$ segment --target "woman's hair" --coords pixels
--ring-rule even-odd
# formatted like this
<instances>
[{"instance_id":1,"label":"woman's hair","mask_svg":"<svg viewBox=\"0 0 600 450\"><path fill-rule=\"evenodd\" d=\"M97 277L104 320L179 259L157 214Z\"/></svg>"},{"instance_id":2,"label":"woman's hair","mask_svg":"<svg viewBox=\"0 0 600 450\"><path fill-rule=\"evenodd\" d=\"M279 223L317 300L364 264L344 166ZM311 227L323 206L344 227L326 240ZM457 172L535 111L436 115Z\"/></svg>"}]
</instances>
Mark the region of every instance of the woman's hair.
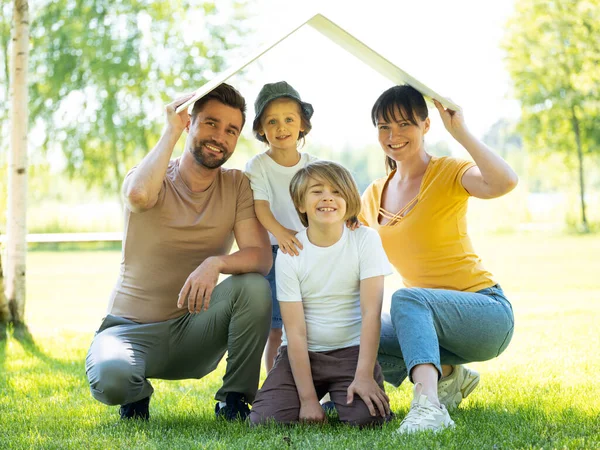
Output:
<instances>
[{"instance_id":1,"label":"woman's hair","mask_svg":"<svg viewBox=\"0 0 600 450\"><path fill-rule=\"evenodd\" d=\"M299 108L301 120L302 128L304 128L304 131L300 131L298 138L299 143L301 140L300 147L302 147L305 142L305 136L309 133L312 128L312 125L310 119L307 115L305 110L300 103L296 100L290 97L289 100L297 103ZM256 138L261 142L269 144L265 135L261 135L259 131L262 126L262 117L268 105L268 102L260 116L256 117L253 123L253 131ZM286 98L284 97L279 97L273 100L281 98Z\"/></svg>"},{"instance_id":2,"label":"woman's hair","mask_svg":"<svg viewBox=\"0 0 600 450\"><path fill-rule=\"evenodd\" d=\"M319 179L329 184L338 191L346 203L346 214L343 220L349 220L354 223L358 221L357 217L361 210L361 198L355 180L347 169L341 165L332 161L320 160L309 164L297 172L291 180L289 188L290 194L296 210L303 225L308 228L308 218L306 213L301 213L299 209L304 206L310 180Z\"/></svg>"},{"instance_id":3,"label":"woman's hair","mask_svg":"<svg viewBox=\"0 0 600 450\"><path fill-rule=\"evenodd\" d=\"M380 117L386 122L398 122L404 120L408 121L418 126L417 117L420 121L424 121L428 116L428 109L423 95L416 89L408 85L394 86L382 93L373 106L371 113L372 124L376 126ZM386 155L386 168L389 172L396 169L397 166L395 161ZM399 112L400 117L396 116Z\"/></svg>"}]
</instances>

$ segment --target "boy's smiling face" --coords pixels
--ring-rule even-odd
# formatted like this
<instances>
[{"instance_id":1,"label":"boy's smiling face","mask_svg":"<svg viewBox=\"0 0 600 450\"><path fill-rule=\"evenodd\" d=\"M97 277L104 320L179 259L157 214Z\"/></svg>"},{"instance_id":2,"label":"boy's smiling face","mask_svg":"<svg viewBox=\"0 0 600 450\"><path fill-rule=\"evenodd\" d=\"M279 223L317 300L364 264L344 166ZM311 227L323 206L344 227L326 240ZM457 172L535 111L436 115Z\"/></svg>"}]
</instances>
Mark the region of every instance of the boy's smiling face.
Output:
<instances>
[{"instance_id":1,"label":"boy's smiling face","mask_svg":"<svg viewBox=\"0 0 600 450\"><path fill-rule=\"evenodd\" d=\"M319 178L310 178L304 201L304 205L299 209L301 213L306 213L310 225L338 225L344 222L347 208L346 203L340 192L326 181Z\"/></svg>"},{"instance_id":2,"label":"boy's smiling face","mask_svg":"<svg viewBox=\"0 0 600 450\"><path fill-rule=\"evenodd\" d=\"M279 98L270 102L265 108L261 118L261 126L258 132L266 138L272 151L293 149L296 152L300 132L304 131L299 104L294 100L287 98Z\"/></svg>"}]
</instances>

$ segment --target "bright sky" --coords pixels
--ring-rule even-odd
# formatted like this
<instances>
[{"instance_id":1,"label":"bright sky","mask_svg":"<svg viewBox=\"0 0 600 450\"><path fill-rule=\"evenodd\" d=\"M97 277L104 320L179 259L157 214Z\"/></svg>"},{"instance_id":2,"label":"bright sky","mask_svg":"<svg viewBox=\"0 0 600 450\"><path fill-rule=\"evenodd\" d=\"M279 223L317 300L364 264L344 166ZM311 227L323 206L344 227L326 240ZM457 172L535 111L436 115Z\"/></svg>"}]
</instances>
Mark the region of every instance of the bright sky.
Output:
<instances>
[{"instance_id":1,"label":"bright sky","mask_svg":"<svg viewBox=\"0 0 600 450\"><path fill-rule=\"evenodd\" d=\"M518 103L510 98L510 80L504 66L500 44L504 31L504 25L513 10L513 0L483 1L479 0L430 0L418 1L388 0L378 1L298 0L293 2L277 0L255 0L250 11L256 32L247 40L247 49L229 55L230 65L237 63L240 56L248 55L276 39L313 13L320 12L411 75L441 94L451 98L463 108L469 128L480 137L501 117L517 117L519 113ZM341 149L350 145L376 144L374 131L369 116L371 106L381 92L392 85L389 81L310 27L305 27L270 51L250 66L243 76L236 76L230 80L252 104L263 83L284 80L290 82L300 93L303 99L312 103L315 108L313 127L309 141ZM430 142L449 139L440 120L434 120L429 137ZM431 115L438 119L437 111L430 111Z\"/></svg>"}]
</instances>

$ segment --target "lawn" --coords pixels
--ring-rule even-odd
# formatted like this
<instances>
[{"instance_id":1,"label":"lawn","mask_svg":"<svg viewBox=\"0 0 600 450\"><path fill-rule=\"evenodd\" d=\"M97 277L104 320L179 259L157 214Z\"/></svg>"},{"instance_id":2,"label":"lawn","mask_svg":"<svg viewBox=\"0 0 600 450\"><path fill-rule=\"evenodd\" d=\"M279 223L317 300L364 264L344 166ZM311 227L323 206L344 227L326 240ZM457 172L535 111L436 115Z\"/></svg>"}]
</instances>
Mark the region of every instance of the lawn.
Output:
<instances>
[{"instance_id":1,"label":"lawn","mask_svg":"<svg viewBox=\"0 0 600 450\"><path fill-rule=\"evenodd\" d=\"M356 430L334 422L322 427L311 426L250 428L243 424L228 424L214 419L212 396L219 386L224 366L203 380L153 381L156 392L151 403L151 420L147 423L118 421L117 407L108 407L93 400L86 385L84 359L89 344L102 316L118 270L120 253L113 251L57 252L30 252L28 256L28 291L27 320L33 337L33 341L19 341L12 337L0 344L0 448L295 448L494 448L600 448L600 385L597 380L600 372L600 236L559 236L528 234L477 237L476 244L488 268L494 272L512 301L516 317L516 330L513 341L505 353L493 361L471 364L483 374L480 385L452 416L457 428L435 435L427 434L399 437L393 433L410 405L410 386L406 383L399 390L387 385L397 419L381 429ZM386 289L389 294L398 284L398 278L390 277Z\"/></svg>"}]
</instances>

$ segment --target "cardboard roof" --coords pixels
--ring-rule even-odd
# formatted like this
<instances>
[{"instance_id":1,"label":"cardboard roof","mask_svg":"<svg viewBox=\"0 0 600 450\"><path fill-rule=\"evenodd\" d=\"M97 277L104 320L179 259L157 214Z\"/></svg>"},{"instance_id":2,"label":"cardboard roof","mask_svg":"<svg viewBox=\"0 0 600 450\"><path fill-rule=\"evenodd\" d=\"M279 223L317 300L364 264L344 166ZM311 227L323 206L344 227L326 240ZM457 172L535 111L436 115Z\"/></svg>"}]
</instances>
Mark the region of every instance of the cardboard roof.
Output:
<instances>
[{"instance_id":1,"label":"cardboard roof","mask_svg":"<svg viewBox=\"0 0 600 450\"><path fill-rule=\"evenodd\" d=\"M264 54L303 27L309 25L375 70L395 84L408 84L422 93L429 102L434 98L447 108L454 110L461 109L455 103L439 94L385 58L339 26L321 14L316 14L310 18L283 35L278 39L264 47L241 63L220 74L196 90L195 95L177 108L177 113L188 107L197 100L240 71Z\"/></svg>"}]
</instances>

